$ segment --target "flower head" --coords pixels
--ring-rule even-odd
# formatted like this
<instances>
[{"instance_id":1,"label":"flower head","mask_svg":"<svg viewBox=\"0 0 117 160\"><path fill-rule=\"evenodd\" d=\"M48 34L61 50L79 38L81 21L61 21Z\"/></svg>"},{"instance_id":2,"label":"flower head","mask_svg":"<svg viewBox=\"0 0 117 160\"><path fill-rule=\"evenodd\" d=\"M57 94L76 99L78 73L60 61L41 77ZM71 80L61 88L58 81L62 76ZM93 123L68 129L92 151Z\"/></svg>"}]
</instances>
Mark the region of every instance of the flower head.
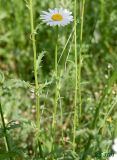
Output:
<instances>
[{"instance_id":1,"label":"flower head","mask_svg":"<svg viewBox=\"0 0 117 160\"><path fill-rule=\"evenodd\" d=\"M42 21L46 23L47 25L54 26L64 26L68 24L73 21L73 19L72 12L70 12L66 9L61 9L63 8L58 9L57 8L53 9L49 9L48 12L44 11L42 11L41 17Z\"/></svg>"}]
</instances>

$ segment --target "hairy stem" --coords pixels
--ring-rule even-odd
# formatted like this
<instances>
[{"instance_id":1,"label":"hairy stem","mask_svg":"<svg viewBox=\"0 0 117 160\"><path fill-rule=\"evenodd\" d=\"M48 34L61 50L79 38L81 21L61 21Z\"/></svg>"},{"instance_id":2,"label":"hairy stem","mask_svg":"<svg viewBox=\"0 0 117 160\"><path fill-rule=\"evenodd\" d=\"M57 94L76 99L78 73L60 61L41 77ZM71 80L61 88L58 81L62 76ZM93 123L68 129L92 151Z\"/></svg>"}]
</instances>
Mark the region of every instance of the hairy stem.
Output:
<instances>
[{"instance_id":1,"label":"hairy stem","mask_svg":"<svg viewBox=\"0 0 117 160\"><path fill-rule=\"evenodd\" d=\"M82 0L82 4L81 17L80 33L80 46L79 59L79 63L78 78L78 90L79 104L80 112L80 116L81 118L82 106L82 102L81 87L81 74L82 60L82 44L83 34L83 30L84 16L84 10L85 0Z\"/></svg>"},{"instance_id":2,"label":"hairy stem","mask_svg":"<svg viewBox=\"0 0 117 160\"><path fill-rule=\"evenodd\" d=\"M74 45L75 49L74 47L75 51L75 88L74 103L74 112L73 127L73 149L75 152L75 142L76 134L76 130L78 119L78 114L77 111L78 113L77 101L78 87L78 65L77 58L78 60L77 55L77 25L76 27L77 23L77 14L76 16L77 10L77 2L78 1L74 0L74 42L75 44Z\"/></svg>"},{"instance_id":3,"label":"hairy stem","mask_svg":"<svg viewBox=\"0 0 117 160\"><path fill-rule=\"evenodd\" d=\"M56 33L57 35L56 40L55 53L55 80L56 78L55 87L55 94L54 105L53 118L52 127L55 131L56 116L57 109L58 103L58 79L57 81L58 77L58 65L57 67L58 63L58 57L57 59L58 53L58 25L56 28Z\"/></svg>"},{"instance_id":4,"label":"hairy stem","mask_svg":"<svg viewBox=\"0 0 117 160\"><path fill-rule=\"evenodd\" d=\"M35 84L35 89L36 103L36 122L38 131L40 131L40 104L39 91L38 76L37 65L36 61L37 63L36 58L37 58L36 45L36 40L35 35L34 24L33 11L33 7L32 0L28 1L30 2L29 9L30 13L30 17L31 31L32 44L33 48L33 52L34 60L33 58L34 64L34 70Z\"/></svg>"}]
</instances>

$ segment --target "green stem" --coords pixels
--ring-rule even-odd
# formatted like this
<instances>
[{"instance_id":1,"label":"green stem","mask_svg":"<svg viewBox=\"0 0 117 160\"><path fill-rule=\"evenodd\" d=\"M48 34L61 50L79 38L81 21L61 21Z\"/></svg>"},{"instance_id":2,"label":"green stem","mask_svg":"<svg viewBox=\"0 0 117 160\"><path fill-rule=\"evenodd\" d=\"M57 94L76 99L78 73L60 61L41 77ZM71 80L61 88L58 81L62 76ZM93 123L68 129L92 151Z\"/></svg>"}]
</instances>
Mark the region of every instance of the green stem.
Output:
<instances>
[{"instance_id":1,"label":"green stem","mask_svg":"<svg viewBox=\"0 0 117 160\"><path fill-rule=\"evenodd\" d=\"M76 27L77 23L77 14L76 16L77 10L77 2L78 1L74 0L74 39L75 43L74 41L75 45L74 43L75 51L75 90L74 105L74 112L73 127L73 149L75 152L75 142L76 134L76 130L78 118L77 110L78 112L77 101L77 94L78 90L77 92L78 88L78 70L77 55L77 25Z\"/></svg>"},{"instance_id":2,"label":"green stem","mask_svg":"<svg viewBox=\"0 0 117 160\"><path fill-rule=\"evenodd\" d=\"M53 113L52 128L52 148L50 149L54 150L54 144L56 133L55 135L56 127L56 116L58 104L58 98L59 94L58 89L58 56L57 58L58 54L58 25L56 28L56 39L55 54L55 91L54 104Z\"/></svg>"},{"instance_id":3,"label":"green stem","mask_svg":"<svg viewBox=\"0 0 117 160\"><path fill-rule=\"evenodd\" d=\"M84 10L85 0L82 0L82 4L81 17L80 33L80 46L79 59L79 63L78 78L78 90L79 104L80 112L80 116L81 118L82 108L82 99L81 95L82 97L81 92L81 74L82 60L82 44L83 34L83 30L84 16Z\"/></svg>"},{"instance_id":4,"label":"green stem","mask_svg":"<svg viewBox=\"0 0 117 160\"><path fill-rule=\"evenodd\" d=\"M33 7L32 0L28 1L30 2L29 11L30 9L30 18L31 30L32 44L33 48L34 62L34 70L35 84L35 89L36 103L36 118L37 128L39 132L40 130L40 103L39 92L38 94L39 90L38 77L37 65L36 61L37 63L36 58L37 58L36 47L36 40L35 35L34 24L33 11Z\"/></svg>"},{"instance_id":5,"label":"green stem","mask_svg":"<svg viewBox=\"0 0 117 160\"><path fill-rule=\"evenodd\" d=\"M3 128L5 137L5 141L6 149L7 152L11 152L11 150L8 137L7 132L6 126L5 123L2 109L1 102L0 103L0 112L2 123ZM12 157L9 157L10 160L12 160Z\"/></svg>"},{"instance_id":6,"label":"green stem","mask_svg":"<svg viewBox=\"0 0 117 160\"><path fill-rule=\"evenodd\" d=\"M104 0L100 0L101 4L101 13L100 11L101 15L101 19L103 22L104 16Z\"/></svg>"},{"instance_id":7,"label":"green stem","mask_svg":"<svg viewBox=\"0 0 117 160\"><path fill-rule=\"evenodd\" d=\"M58 77L58 65L57 67L58 63L58 57L57 59L58 53L58 27L57 25L56 30L57 35L56 40L55 54L55 80L56 78L55 87L55 94L54 105L53 118L52 127L55 131L56 116L57 109L58 103L58 79L57 81Z\"/></svg>"},{"instance_id":8,"label":"green stem","mask_svg":"<svg viewBox=\"0 0 117 160\"><path fill-rule=\"evenodd\" d=\"M62 142L63 144L64 140L63 142L64 137L63 124L63 111L62 104L62 100L60 99L60 113L61 117L60 115L61 119L61 125L62 131L61 129ZM59 99L60 97L61 99L60 95L59 93Z\"/></svg>"}]
</instances>

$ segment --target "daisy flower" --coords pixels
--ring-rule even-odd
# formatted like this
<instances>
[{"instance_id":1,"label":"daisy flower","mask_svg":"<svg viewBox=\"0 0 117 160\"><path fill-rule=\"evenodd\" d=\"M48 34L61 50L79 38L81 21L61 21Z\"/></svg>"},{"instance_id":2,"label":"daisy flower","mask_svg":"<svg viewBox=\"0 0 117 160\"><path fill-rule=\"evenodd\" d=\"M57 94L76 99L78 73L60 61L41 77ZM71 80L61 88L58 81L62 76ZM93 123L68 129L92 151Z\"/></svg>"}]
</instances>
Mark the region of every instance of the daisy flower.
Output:
<instances>
[{"instance_id":1,"label":"daisy flower","mask_svg":"<svg viewBox=\"0 0 117 160\"><path fill-rule=\"evenodd\" d=\"M71 12L66 9L60 8L61 9L54 8L56 9L48 9L48 12L44 11L42 11L41 17L42 21L46 23L47 25L54 26L64 26L68 24L73 21L73 19L72 12Z\"/></svg>"}]
</instances>

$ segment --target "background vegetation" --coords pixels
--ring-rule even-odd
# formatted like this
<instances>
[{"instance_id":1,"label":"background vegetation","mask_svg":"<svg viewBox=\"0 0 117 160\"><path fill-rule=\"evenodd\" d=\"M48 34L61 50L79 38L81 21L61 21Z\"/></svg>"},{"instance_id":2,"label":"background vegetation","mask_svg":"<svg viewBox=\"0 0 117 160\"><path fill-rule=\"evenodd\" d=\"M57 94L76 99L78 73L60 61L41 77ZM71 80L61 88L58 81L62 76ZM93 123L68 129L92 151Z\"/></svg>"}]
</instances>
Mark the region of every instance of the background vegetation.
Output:
<instances>
[{"instance_id":1,"label":"background vegetation","mask_svg":"<svg viewBox=\"0 0 117 160\"><path fill-rule=\"evenodd\" d=\"M74 46L73 24L59 28L58 51L58 60L70 35L71 35L59 64L58 68L60 77L59 78L59 90L60 94L58 102L56 131L55 138L55 146L53 151L51 151L53 138L51 131L52 115L53 111L55 78L54 67L54 53L56 42L55 40L56 36L55 28L42 23L40 19L41 11L50 8L60 7L70 9L73 13L74 7L74 2L71 0L50 1L46 0L41 1L37 0L33 1L34 19L34 24L36 28L36 43L37 49L39 70L38 73L40 90L41 122L41 131L39 144L35 143L35 134L36 130L35 121L35 107L34 84L33 59L33 55L31 35L30 24L30 16L26 1L22 0L0 0L0 86L1 84L0 91L1 103L7 128L8 140L10 144L11 152L6 152L4 140L4 134L2 126L2 121L0 121L1 126L0 133L0 160L8 160L10 155L15 160L37 160L42 159L71 160L88 159L86 160L108 159L108 156L104 153L110 153L113 140L117 133L116 131L117 115L116 109L117 105L117 2L108 0L86 0L85 6L83 34L82 55L81 90L82 96L82 115L79 120L76 135L76 150L73 151L72 141L73 135L73 111L75 79ZM81 1L79 0L77 4L77 48L79 54L80 42L81 7Z\"/></svg>"}]
</instances>

